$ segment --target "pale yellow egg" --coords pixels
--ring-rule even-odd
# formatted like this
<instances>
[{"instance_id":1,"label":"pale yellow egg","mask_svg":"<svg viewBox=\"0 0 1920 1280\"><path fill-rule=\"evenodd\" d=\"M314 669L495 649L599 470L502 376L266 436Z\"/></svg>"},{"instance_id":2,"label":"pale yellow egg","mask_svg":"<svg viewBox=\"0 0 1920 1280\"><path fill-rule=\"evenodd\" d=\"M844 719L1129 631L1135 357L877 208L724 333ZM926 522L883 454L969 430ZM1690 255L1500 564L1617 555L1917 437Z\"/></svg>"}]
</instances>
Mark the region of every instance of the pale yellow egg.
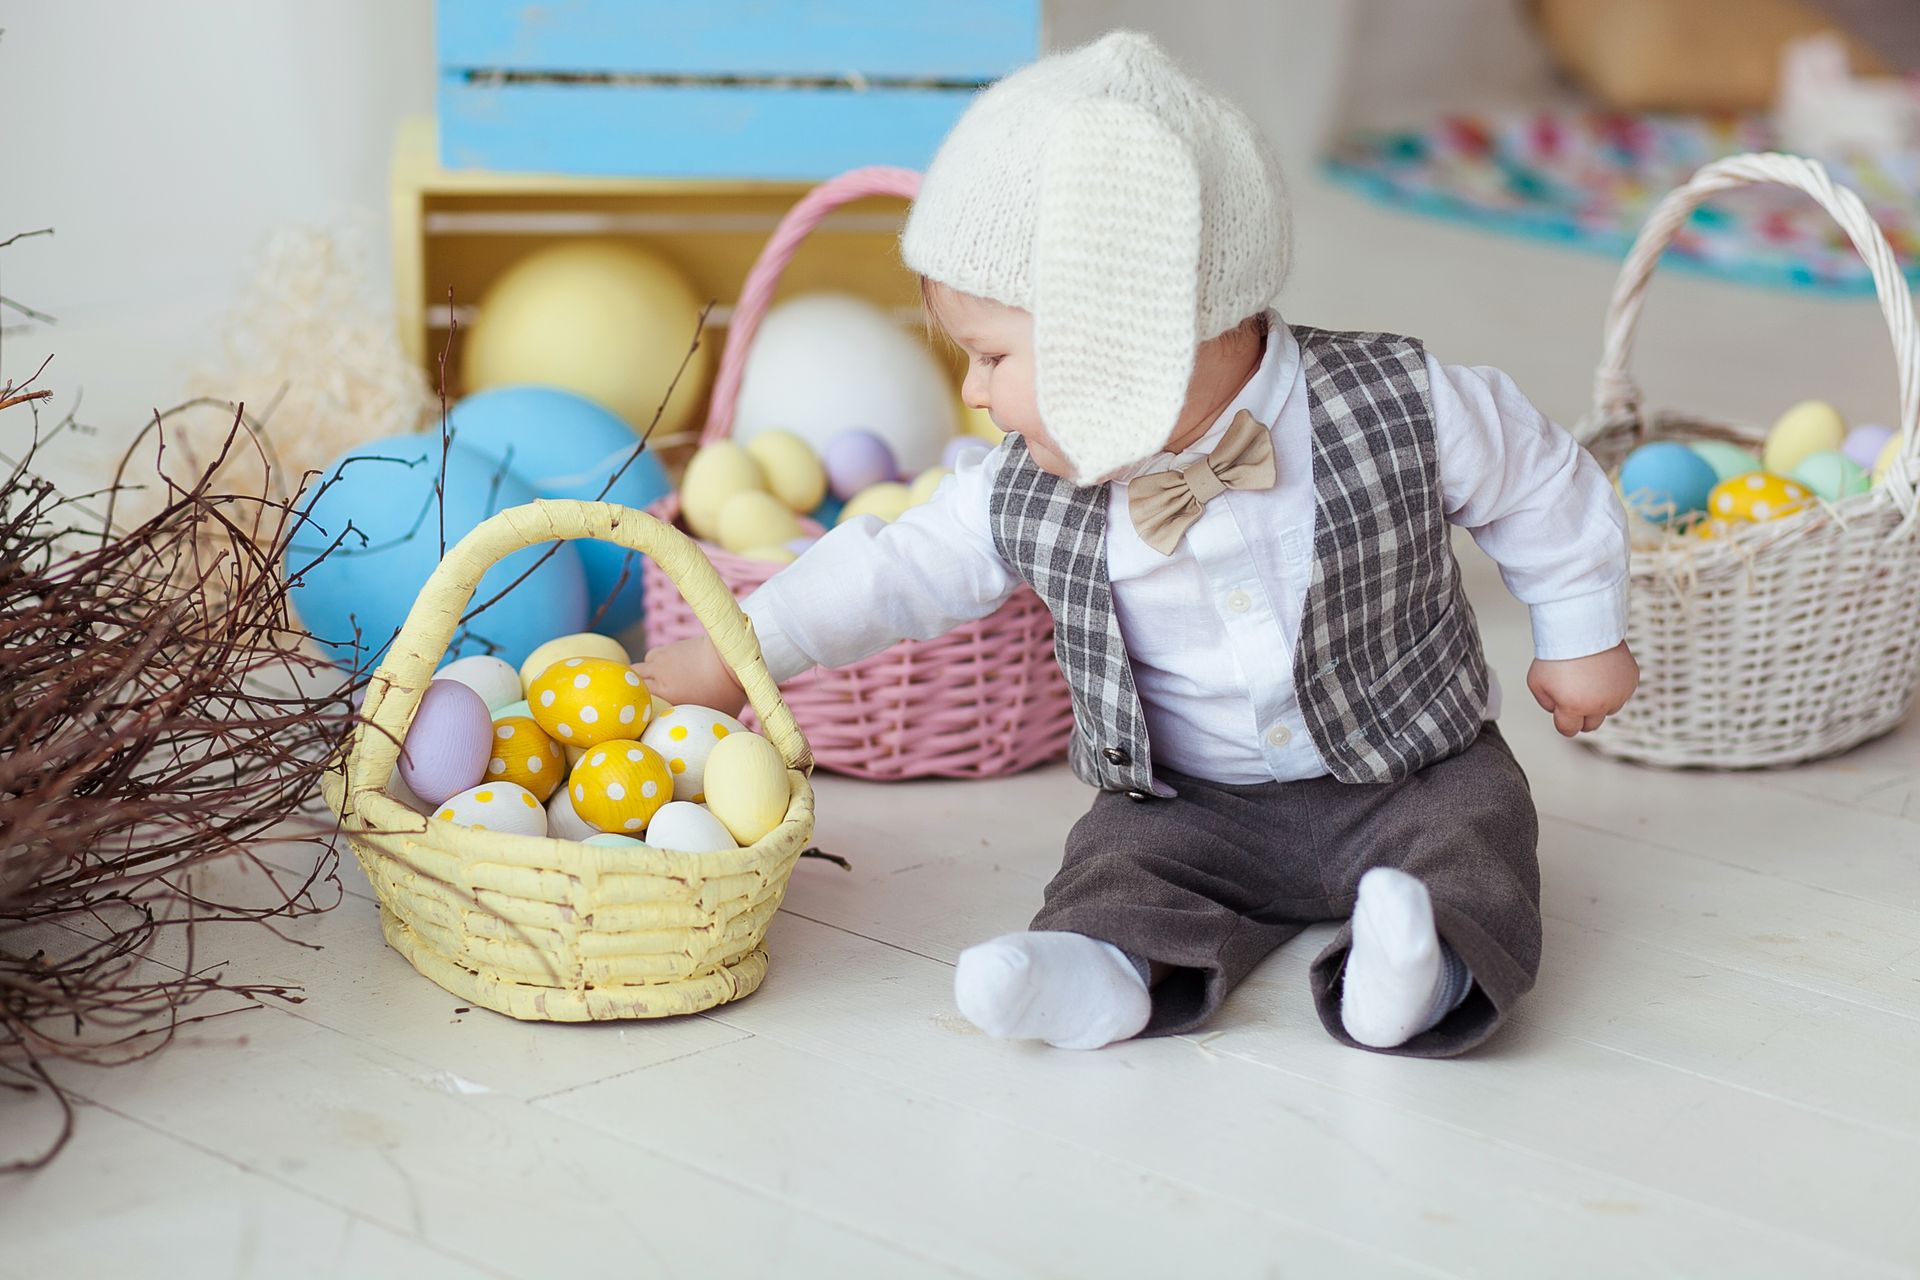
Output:
<instances>
[{"instance_id":1,"label":"pale yellow egg","mask_svg":"<svg viewBox=\"0 0 1920 1280\"><path fill-rule=\"evenodd\" d=\"M1789 476L1801 462L1814 453L1841 450L1847 431L1845 420L1831 405L1817 401L1806 401L1795 405L1782 414L1769 433L1762 457L1764 469L1778 476Z\"/></svg>"},{"instance_id":2,"label":"pale yellow egg","mask_svg":"<svg viewBox=\"0 0 1920 1280\"><path fill-rule=\"evenodd\" d=\"M772 563L783 564L791 563L799 557L786 546L774 545L748 548L739 553L745 558Z\"/></svg>"},{"instance_id":3,"label":"pale yellow egg","mask_svg":"<svg viewBox=\"0 0 1920 1280\"><path fill-rule=\"evenodd\" d=\"M651 695L638 675L628 665L606 659L573 657L556 662L534 680L528 691L531 714L542 730L565 746L589 746L612 739L635 738L644 732L652 717Z\"/></svg>"},{"instance_id":4,"label":"pale yellow egg","mask_svg":"<svg viewBox=\"0 0 1920 1280\"><path fill-rule=\"evenodd\" d=\"M803 530L798 518L788 507L772 494L756 491L744 491L734 495L723 505L718 518L718 541L726 550L739 554L748 548L781 544L802 534Z\"/></svg>"},{"instance_id":5,"label":"pale yellow egg","mask_svg":"<svg viewBox=\"0 0 1920 1280\"><path fill-rule=\"evenodd\" d=\"M1882 482L1889 470L1903 443L1903 438L1898 434L1889 439L1874 463L1871 474L1874 483Z\"/></svg>"},{"instance_id":6,"label":"pale yellow egg","mask_svg":"<svg viewBox=\"0 0 1920 1280\"><path fill-rule=\"evenodd\" d=\"M911 505L917 505L929 501L934 495L942 481L952 473L948 468L936 466L928 469L917 476L909 487L909 497Z\"/></svg>"},{"instance_id":7,"label":"pale yellow egg","mask_svg":"<svg viewBox=\"0 0 1920 1280\"><path fill-rule=\"evenodd\" d=\"M743 847L753 844L777 827L786 815L791 799L787 767L774 745L758 735L744 732L728 735L713 748L705 767L706 807Z\"/></svg>"},{"instance_id":8,"label":"pale yellow egg","mask_svg":"<svg viewBox=\"0 0 1920 1280\"><path fill-rule=\"evenodd\" d=\"M701 448L689 461L680 486L680 503L687 527L699 538L714 541L719 537L719 516L728 500L742 492L767 490L767 481L760 464L742 446L730 441L719 441Z\"/></svg>"},{"instance_id":9,"label":"pale yellow egg","mask_svg":"<svg viewBox=\"0 0 1920 1280\"><path fill-rule=\"evenodd\" d=\"M628 664L631 660L627 651L616 639L602 634L587 632L558 637L537 646L519 668L519 679L523 690L529 689L535 679L554 663L562 659L576 657L593 657Z\"/></svg>"},{"instance_id":10,"label":"pale yellow egg","mask_svg":"<svg viewBox=\"0 0 1920 1280\"><path fill-rule=\"evenodd\" d=\"M672 799L673 787L667 764L660 754L636 740L613 739L591 747L574 768L567 783L574 813L601 830L630 835L642 832L660 808Z\"/></svg>"},{"instance_id":11,"label":"pale yellow egg","mask_svg":"<svg viewBox=\"0 0 1920 1280\"><path fill-rule=\"evenodd\" d=\"M651 695L653 719L656 720L675 709L674 705L656 693Z\"/></svg>"},{"instance_id":12,"label":"pale yellow egg","mask_svg":"<svg viewBox=\"0 0 1920 1280\"><path fill-rule=\"evenodd\" d=\"M862 515L874 515L886 522L894 521L912 505L911 492L907 485L894 482L884 482L869 487L856 494L845 506L835 524L843 524Z\"/></svg>"},{"instance_id":13,"label":"pale yellow egg","mask_svg":"<svg viewBox=\"0 0 1920 1280\"><path fill-rule=\"evenodd\" d=\"M770 491L790 510L797 513L811 512L818 507L826 494L828 481L824 468L811 446L797 434L780 430L766 430L757 434L744 445L748 452L760 465Z\"/></svg>"},{"instance_id":14,"label":"pale yellow egg","mask_svg":"<svg viewBox=\"0 0 1920 1280\"><path fill-rule=\"evenodd\" d=\"M960 408L962 432L982 439L995 446L1004 439L1005 433L998 428L986 410L972 408L962 404Z\"/></svg>"}]
</instances>

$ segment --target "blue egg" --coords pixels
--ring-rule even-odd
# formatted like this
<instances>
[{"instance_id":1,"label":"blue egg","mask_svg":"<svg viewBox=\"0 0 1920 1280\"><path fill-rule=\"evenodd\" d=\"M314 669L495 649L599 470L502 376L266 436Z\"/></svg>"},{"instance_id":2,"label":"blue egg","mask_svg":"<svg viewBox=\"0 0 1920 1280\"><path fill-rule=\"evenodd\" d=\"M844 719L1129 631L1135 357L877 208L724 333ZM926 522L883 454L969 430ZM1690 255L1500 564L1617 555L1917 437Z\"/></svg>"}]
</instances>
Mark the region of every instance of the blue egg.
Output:
<instances>
[{"instance_id":1,"label":"blue egg","mask_svg":"<svg viewBox=\"0 0 1920 1280\"><path fill-rule=\"evenodd\" d=\"M813 520L826 528L831 529L835 525L846 503L829 492L809 516Z\"/></svg>"},{"instance_id":2,"label":"blue egg","mask_svg":"<svg viewBox=\"0 0 1920 1280\"><path fill-rule=\"evenodd\" d=\"M1628 505L1658 524L1706 509L1709 495L1720 479L1712 464L1685 445L1668 440L1642 445L1630 454L1620 468L1620 490Z\"/></svg>"},{"instance_id":3,"label":"blue egg","mask_svg":"<svg viewBox=\"0 0 1920 1280\"><path fill-rule=\"evenodd\" d=\"M659 461L622 418L588 398L552 387L525 385L490 389L465 398L450 410L448 420L456 444L503 463L539 497L602 500L642 509L670 491L671 484ZM599 613L595 628L611 635L642 619L641 556L615 544L591 539L574 542L586 573L590 618Z\"/></svg>"},{"instance_id":4,"label":"blue egg","mask_svg":"<svg viewBox=\"0 0 1920 1280\"><path fill-rule=\"evenodd\" d=\"M491 514L534 500L535 492L492 460L457 445L446 450L444 504L437 504L434 489L441 472L441 439L436 431L375 441L350 449L315 478L286 558L291 600L303 624L338 665L355 670L376 666L441 556L441 523L448 548ZM532 569L508 594L456 629L448 658L492 652L516 666L547 638L584 629L588 613L586 578L573 545L564 543L536 569L546 547L526 548L507 557L484 574L469 607L480 606Z\"/></svg>"}]
</instances>

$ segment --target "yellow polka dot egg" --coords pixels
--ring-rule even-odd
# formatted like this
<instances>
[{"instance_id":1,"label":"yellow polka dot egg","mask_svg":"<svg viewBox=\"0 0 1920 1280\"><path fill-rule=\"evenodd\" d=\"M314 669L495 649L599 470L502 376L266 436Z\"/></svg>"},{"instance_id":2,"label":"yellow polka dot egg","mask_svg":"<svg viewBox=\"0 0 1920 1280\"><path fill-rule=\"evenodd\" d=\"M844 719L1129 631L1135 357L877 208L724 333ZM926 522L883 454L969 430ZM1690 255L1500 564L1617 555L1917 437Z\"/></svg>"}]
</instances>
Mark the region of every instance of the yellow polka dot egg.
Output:
<instances>
[{"instance_id":1,"label":"yellow polka dot egg","mask_svg":"<svg viewBox=\"0 0 1920 1280\"><path fill-rule=\"evenodd\" d=\"M639 739L652 719L652 698L639 676L630 667L610 659L576 656L553 663L528 688L530 712L542 730L565 746L591 746L617 739Z\"/></svg>"},{"instance_id":2,"label":"yellow polka dot egg","mask_svg":"<svg viewBox=\"0 0 1920 1280\"><path fill-rule=\"evenodd\" d=\"M568 785L574 813L599 830L621 834L642 833L657 812L673 798L673 784L667 761L655 750L638 741L614 739L600 743L587 750L574 767Z\"/></svg>"},{"instance_id":3,"label":"yellow polka dot egg","mask_svg":"<svg viewBox=\"0 0 1920 1280\"><path fill-rule=\"evenodd\" d=\"M1803 508L1812 498L1811 492L1803 485L1783 477L1763 472L1752 472L1721 482L1711 491L1708 502L1709 515L1715 520L1760 522L1779 518Z\"/></svg>"},{"instance_id":4,"label":"yellow polka dot egg","mask_svg":"<svg viewBox=\"0 0 1920 1280\"><path fill-rule=\"evenodd\" d=\"M535 720L525 714L494 719L492 751L487 766L487 779L514 783L525 788L543 803L564 780L567 772L565 755L559 745L543 731Z\"/></svg>"},{"instance_id":5,"label":"yellow polka dot egg","mask_svg":"<svg viewBox=\"0 0 1920 1280\"><path fill-rule=\"evenodd\" d=\"M525 788L510 782L487 782L453 796L435 811L436 818L472 828L543 837L547 834L547 814L535 796Z\"/></svg>"},{"instance_id":6,"label":"yellow polka dot egg","mask_svg":"<svg viewBox=\"0 0 1920 1280\"><path fill-rule=\"evenodd\" d=\"M641 737L641 741L661 755L666 761L673 779L673 800L701 803L705 800L705 778L707 762L715 746L730 735L747 732L745 726L736 718L710 708L689 704L675 707L655 721Z\"/></svg>"}]
</instances>

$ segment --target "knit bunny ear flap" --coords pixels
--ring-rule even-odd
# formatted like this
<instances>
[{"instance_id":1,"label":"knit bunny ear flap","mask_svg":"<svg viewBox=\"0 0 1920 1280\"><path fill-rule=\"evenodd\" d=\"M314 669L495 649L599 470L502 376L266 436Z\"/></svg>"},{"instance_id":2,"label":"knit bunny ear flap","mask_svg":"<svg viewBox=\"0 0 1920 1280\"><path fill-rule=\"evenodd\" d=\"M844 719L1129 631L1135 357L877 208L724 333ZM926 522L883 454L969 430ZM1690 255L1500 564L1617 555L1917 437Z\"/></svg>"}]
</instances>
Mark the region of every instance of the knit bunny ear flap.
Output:
<instances>
[{"instance_id":1,"label":"knit bunny ear flap","mask_svg":"<svg viewBox=\"0 0 1920 1280\"><path fill-rule=\"evenodd\" d=\"M1163 449L1185 403L1197 346L1198 261L1202 223L1199 172L1187 144L1142 107L1107 97L1073 102L1055 122L1041 158L1033 253L1033 304L1037 408L1048 434L1075 469L1075 483L1087 485Z\"/></svg>"}]
</instances>

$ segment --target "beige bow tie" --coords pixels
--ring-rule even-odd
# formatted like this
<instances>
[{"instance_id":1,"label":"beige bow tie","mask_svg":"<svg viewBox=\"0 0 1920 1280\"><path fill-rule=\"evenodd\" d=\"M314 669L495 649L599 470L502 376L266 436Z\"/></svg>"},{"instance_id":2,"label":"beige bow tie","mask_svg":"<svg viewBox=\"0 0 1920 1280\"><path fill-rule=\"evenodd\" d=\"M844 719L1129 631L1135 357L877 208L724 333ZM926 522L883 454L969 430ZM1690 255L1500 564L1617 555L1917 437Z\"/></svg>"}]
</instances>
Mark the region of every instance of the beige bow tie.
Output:
<instances>
[{"instance_id":1,"label":"beige bow tie","mask_svg":"<svg viewBox=\"0 0 1920 1280\"><path fill-rule=\"evenodd\" d=\"M1245 410L1240 410L1217 446L1208 456L1176 470L1161 471L1134 478L1129 483L1129 509L1135 529L1145 544L1164 555L1171 555L1188 528L1200 518L1204 505L1226 489L1260 490L1272 487L1278 478L1270 430Z\"/></svg>"}]
</instances>

